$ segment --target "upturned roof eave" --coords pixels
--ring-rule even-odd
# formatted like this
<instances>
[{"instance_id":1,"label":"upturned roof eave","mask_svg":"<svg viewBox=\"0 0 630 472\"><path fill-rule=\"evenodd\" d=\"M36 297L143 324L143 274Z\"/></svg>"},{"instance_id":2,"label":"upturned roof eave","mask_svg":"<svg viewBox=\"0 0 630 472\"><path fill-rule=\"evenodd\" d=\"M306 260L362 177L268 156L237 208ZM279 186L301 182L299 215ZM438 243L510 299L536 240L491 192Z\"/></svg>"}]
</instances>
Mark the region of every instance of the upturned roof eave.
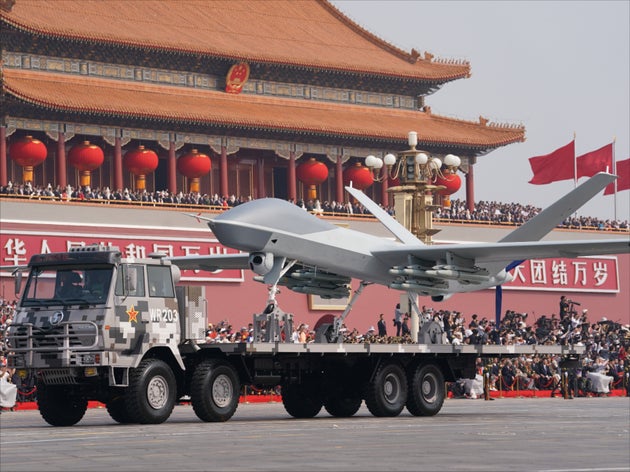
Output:
<instances>
[{"instance_id":1,"label":"upturned roof eave","mask_svg":"<svg viewBox=\"0 0 630 472\"><path fill-rule=\"evenodd\" d=\"M156 114L102 109L94 107L78 107L37 100L17 94L8 90L15 98L44 110L57 111L62 110L70 114L107 118L124 117L128 119L170 123L177 125L190 125L202 127L212 126L218 128L225 128L236 127L245 132L250 131L258 131L302 136L325 137L336 139L353 139L359 141L370 141L383 144L399 143L403 148L406 144L406 138L401 138L400 134L378 134L374 132L370 134L336 128L332 129L321 127L295 126L288 123L284 125L272 125L241 120L212 119L197 117L167 117ZM480 143L469 140L435 139L419 138L418 146L448 147L464 149L475 155L482 155L494 149L515 143L525 141L524 129L515 131L511 136L491 143Z\"/></svg>"}]
</instances>

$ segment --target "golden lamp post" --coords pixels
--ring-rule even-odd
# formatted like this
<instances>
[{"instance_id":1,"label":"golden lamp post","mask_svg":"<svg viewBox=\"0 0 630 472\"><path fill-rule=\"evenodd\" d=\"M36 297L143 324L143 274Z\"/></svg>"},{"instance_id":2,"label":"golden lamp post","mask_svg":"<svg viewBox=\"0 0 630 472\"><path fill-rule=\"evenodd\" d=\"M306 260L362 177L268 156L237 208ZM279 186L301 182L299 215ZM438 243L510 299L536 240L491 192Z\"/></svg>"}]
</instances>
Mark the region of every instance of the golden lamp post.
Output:
<instances>
[{"instance_id":1,"label":"golden lamp post","mask_svg":"<svg viewBox=\"0 0 630 472\"><path fill-rule=\"evenodd\" d=\"M399 179L400 185L387 189L394 194L395 215L398 221L425 244L432 244L432 237L440 230L433 228L432 217L434 211L441 207L434 204L434 194L448 187L441 185L437 185L436 182L448 182L453 178L460 179L455 175L461 163L461 159L457 156L450 154L443 156L443 160L424 151L416 149L418 140L416 131L409 131L408 136L409 149L399 152L395 155L390 153L386 154L383 159L370 155L366 157L365 162L366 166L372 169L374 180L381 181L388 178ZM400 297L401 306L407 306L407 311L411 316L411 330L413 342L417 342L420 325L419 312L417 298L407 294ZM381 170L385 164L385 170Z\"/></svg>"}]
</instances>

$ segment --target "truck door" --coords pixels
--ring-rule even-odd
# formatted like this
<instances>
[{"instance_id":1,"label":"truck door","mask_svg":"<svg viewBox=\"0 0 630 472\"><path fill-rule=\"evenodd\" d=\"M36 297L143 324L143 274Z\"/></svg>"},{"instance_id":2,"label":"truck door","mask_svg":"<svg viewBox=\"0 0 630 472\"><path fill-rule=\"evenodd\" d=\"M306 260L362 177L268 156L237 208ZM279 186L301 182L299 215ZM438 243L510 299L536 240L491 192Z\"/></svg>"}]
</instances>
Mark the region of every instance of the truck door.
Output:
<instances>
[{"instance_id":1,"label":"truck door","mask_svg":"<svg viewBox=\"0 0 630 472\"><path fill-rule=\"evenodd\" d=\"M114 297L115 320L109 328L111 348L124 356L134 356L141 355L143 350L143 342L148 335L147 330L150 320L149 306L146 294L146 278L143 264L121 264L118 269ZM140 359L129 358L129 365L136 364Z\"/></svg>"}]
</instances>

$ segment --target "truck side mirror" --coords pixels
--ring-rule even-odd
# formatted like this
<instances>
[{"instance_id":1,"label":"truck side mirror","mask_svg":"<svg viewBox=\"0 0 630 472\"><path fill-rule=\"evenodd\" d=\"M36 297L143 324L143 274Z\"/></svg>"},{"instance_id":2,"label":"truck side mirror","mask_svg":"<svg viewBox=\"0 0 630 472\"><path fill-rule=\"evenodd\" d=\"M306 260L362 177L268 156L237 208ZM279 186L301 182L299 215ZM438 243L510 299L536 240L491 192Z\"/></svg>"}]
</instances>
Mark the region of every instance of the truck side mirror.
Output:
<instances>
[{"instance_id":1,"label":"truck side mirror","mask_svg":"<svg viewBox=\"0 0 630 472\"><path fill-rule=\"evenodd\" d=\"M21 290L23 275L22 271L19 269L15 269L17 270L13 273L15 278L14 280L15 284L14 291L15 289L15 295L20 295L18 294L22 291Z\"/></svg>"},{"instance_id":2,"label":"truck side mirror","mask_svg":"<svg viewBox=\"0 0 630 472\"><path fill-rule=\"evenodd\" d=\"M137 267L131 267L125 264L126 265L122 265L123 275L123 292L125 296L137 292Z\"/></svg>"}]
</instances>

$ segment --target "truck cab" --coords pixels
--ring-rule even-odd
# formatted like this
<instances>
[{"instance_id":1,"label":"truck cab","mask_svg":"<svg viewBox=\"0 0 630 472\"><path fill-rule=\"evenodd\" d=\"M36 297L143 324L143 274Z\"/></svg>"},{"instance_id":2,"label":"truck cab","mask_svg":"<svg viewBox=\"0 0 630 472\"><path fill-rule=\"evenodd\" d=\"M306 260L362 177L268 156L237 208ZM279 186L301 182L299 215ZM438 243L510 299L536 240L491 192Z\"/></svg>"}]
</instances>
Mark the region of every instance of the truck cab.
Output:
<instances>
[{"instance_id":1,"label":"truck cab","mask_svg":"<svg viewBox=\"0 0 630 472\"><path fill-rule=\"evenodd\" d=\"M157 358L169 365L172 372L184 371L184 366L178 347L181 340L182 326L175 284L179 279L179 269L160 255L144 259L125 259L117 247L94 245L71 249L67 252L34 255L28 264L29 272L14 322L8 331L9 363L13 368L36 371L39 407L45 419L52 424L74 420L76 414L82 416L87 398L107 403L129 385L130 370L136 368L147 358ZM62 406L63 397L75 398L78 405L69 416ZM160 389L170 388L174 390L167 397L169 403L175 401L176 384L161 383ZM63 411L68 421L57 411Z\"/></svg>"}]
</instances>

